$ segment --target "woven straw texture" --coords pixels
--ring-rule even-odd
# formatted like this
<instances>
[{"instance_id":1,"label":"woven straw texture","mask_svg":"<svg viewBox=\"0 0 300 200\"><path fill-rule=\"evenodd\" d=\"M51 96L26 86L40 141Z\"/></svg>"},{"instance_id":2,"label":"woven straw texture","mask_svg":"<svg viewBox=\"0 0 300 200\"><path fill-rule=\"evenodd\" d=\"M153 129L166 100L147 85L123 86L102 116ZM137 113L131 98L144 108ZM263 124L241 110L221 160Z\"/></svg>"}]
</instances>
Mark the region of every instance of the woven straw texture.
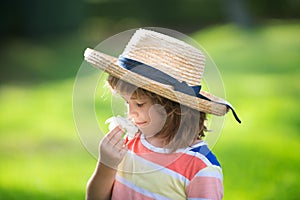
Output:
<instances>
[{"instance_id":1,"label":"woven straw texture","mask_svg":"<svg viewBox=\"0 0 300 200\"><path fill-rule=\"evenodd\" d=\"M201 51L194 47L184 42L172 37L149 30L139 29L133 35L123 52L122 56L145 64L157 69L171 76L181 82L185 82L190 86L195 86L200 85L204 71L205 61L205 57ZM118 65L118 59L116 58L88 48L85 52L85 60L92 64L97 68L104 70L111 75L137 86L189 107L203 112L220 116L226 114L228 111L228 106L232 106L228 102L207 92L203 91L199 92L203 95L207 97L213 101L206 100L176 91L169 85L165 85L128 70Z\"/></svg>"},{"instance_id":2,"label":"woven straw texture","mask_svg":"<svg viewBox=\"0 0 300 200\"><path fill-rule=\"evenodd\" d=\"M123 56L146 64L162 71L170 75L180 81L184 81L191 86L198 85L201 83L202 77L204 71L205 59L204 55L197 49L188 44L176 39L166 35L149 30L139 29L135 33L126 47L122 55Z\"/></svg>"},{"instance_id":3,"label":"woven straw texture","mask_svg":"<svg viewBox=\"0 0 300 200\"><path fill-rule=\"evenodd\" d=\"M174 91L172 86L162 84L130 71L123 68L118 65L118 59L116 58L91 49L86 49L84 56L85 56L85 60L93 65L97 68L99 68L116 77L139 87L143 88L147 90L184 105L203 112L220 116L226 114L228 110L227 106L224 104L228 103L224 100L201 90L201 94L208 97L215 101L220 103L205 100L176 91ZM184 80L188 83L188 81ZM199 85L199 79L198 82Z\"/></svg>"}]
</instances>

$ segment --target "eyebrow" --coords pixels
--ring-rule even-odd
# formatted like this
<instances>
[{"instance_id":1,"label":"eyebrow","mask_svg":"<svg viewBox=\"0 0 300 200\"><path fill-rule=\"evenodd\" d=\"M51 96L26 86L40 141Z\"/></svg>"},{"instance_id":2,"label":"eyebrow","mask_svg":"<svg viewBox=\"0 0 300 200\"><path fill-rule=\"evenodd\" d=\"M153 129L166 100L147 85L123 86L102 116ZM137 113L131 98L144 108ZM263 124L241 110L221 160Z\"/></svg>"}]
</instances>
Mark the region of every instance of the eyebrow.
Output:
<instances>
[{"instance_id":1,"label":"eyebrow","mask_svg":"<svg viewBox=\"0 0 300 200\"><path fill-rule=\"evenodd\" d=\"M132 97L132 96L127 100L127 97L126 99L124 95L119 95L126 101L131 100L138 100L138 98L136 97ZM126 94L126 96L127 96L127 95Z\"/></svg>"},{"instance_id":2,"label":"eyebrow","mask_svg":"<svg viewBox=\"0 0 300 200\"><path fill-rule=\"evenodd\" d=\"M138 95L130 95L126 93L123 93L123 95L119 93L119 95L127 102L129 100L132 100L137 101L135 100L148 101L146 100L150 99L150 97L146 95L140 95L138 98ZM129 97L129 99L127 100L128 99L124 97Z\"/></svg>"},{"instance_id":3,"label":"eyebrow","mask_svg":"<svg viewBox=\"0 0 300 200\"><path fill-rule=\"evenodd\" d=\"M136 97L130 97L131 100L138 100L138 98Z\"/></svg>"}]
</instances>

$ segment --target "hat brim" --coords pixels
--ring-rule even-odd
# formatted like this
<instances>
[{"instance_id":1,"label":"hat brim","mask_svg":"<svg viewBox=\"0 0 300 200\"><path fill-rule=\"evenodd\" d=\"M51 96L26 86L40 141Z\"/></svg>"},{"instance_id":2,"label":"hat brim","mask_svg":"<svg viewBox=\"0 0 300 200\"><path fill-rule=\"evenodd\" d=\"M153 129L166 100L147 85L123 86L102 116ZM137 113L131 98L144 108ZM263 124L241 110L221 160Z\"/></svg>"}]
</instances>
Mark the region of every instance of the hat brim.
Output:
<instances>
[{"instance_id":1,"label":"hat brim","mask_svg":"<svg viewBox=\"0 0 300 200\"><path fill-rule=\"evenodd\" d=\"M84 55L86 61L93 65L93 66L102 70L113 76L136 86L157 94L176 102L202 112L219 116L225 115L229 109L229 103L223 99L215 96L207 92L201 90L200 93L207 98L213 100L210 101L186 94L178 91L174 91L172 86L159 83L136 73L130 71L118 65L118 59L114 57L97 51L89 48L86 48Z\"/></svg>"}]
</instances>

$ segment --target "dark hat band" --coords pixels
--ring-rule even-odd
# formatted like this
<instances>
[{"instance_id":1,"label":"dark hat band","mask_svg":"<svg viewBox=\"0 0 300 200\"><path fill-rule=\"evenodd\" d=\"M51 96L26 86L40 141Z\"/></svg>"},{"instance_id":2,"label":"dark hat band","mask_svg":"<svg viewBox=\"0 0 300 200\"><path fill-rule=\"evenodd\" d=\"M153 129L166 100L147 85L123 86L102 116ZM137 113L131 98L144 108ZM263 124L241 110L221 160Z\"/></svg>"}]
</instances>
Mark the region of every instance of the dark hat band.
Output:
<instances>
[{"instance_id":1,"label":"dark hat band","mask_svg":"<svg viewBox=\"0 0 300 200\"><path fill-rule=\"evenodd\" d=\"M194 86L190 86L184 81L181 82L176 79L173 77L157 69L145 64L138 61L127 58L123 56L119 56L118 60L118 64L122 67L130 71L138 74L145 77L163 84L169 85L173 87L174 91L182 92L182 93L200 98L209 101L225 105L230 109L231 109L234 116L236 120L241 124L241 120L239 119L232 106L230 105L214 101L201 94L200 95L201 85Z\"/></svg>"},{"instance_id":2,"label":"dark hat band","mask_svg":"<svg viewBox=\"0 0 300 200\"><path fill-rule=\"evenodd\" d=\"M209 100L208 98L200 94L201 86L202 85L193 86L189 86L185 81L181 82L176 79L173 77L157 69L145 64L138 61L137 61L120 56L118 61L120 66L130 71L138 74L163 84L172 86L175 91L178 91L188 95L194 96L202 99Z\"/></svg>"}]
</instances>

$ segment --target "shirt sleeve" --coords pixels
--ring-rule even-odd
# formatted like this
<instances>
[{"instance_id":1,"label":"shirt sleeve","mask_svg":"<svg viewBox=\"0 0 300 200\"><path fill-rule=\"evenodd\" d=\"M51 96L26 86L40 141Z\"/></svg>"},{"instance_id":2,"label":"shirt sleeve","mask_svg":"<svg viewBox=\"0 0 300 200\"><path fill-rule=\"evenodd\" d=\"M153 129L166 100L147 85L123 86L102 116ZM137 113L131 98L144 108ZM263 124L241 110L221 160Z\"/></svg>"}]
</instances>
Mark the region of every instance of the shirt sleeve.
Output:
<instances>
[{"instance_id":1,"label":"shirt sleeve","mask_svg":"<svg viewBox=\"0 0 300 200\"><path fill-rule=\"evenodd\" d=\"M223 179L222 170L221 168L217 166L211 165L199 171L195 176L189 183L186 188L187 199L192 200L196 200L196 199L200 200L206 199L215 200L219 200L223 198Z\"/></svg>"}]
</instances>

